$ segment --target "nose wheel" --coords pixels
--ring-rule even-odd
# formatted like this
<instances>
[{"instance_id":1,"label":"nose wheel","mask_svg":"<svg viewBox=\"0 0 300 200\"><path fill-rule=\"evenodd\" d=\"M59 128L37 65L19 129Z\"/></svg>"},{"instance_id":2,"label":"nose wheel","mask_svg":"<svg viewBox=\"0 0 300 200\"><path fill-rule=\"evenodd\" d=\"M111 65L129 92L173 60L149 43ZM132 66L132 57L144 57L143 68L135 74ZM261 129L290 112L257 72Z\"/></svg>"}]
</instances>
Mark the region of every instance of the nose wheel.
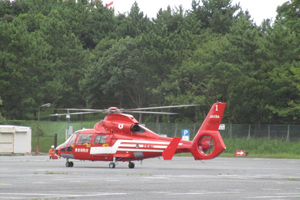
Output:
<instances>
[{"instance_id":1,"label":"nose wheel","mask_svg":"<svg viewBox=\"0 0 300 200\"><path fill-rule=\"evenodd\" d=\"M131 162L129 162L128 167L130 168L134 168L135 166L135 164Z\"/></svg>"},{"instance_id":2,"label":"nose wheel","mask_svg":"<svg viewBox=\"0 0 300 200\"><path fill-rule=\"evenodd\" d=\"M74 163L72 162L67 161L66 163L66 167L73 167L74 165Z\"/></svg>"},{"instance_id":3,"label":"nose wheel","mask_svg":"<svg viewBox=\"0 0 300 200\"><path fill-rule=\"evenodd\" d=\"M66 159L66 165L65 163L66 167L73 167L74 165L75 164L71 161L68 160L70 159Z\"/></svg>"}]
</instances>

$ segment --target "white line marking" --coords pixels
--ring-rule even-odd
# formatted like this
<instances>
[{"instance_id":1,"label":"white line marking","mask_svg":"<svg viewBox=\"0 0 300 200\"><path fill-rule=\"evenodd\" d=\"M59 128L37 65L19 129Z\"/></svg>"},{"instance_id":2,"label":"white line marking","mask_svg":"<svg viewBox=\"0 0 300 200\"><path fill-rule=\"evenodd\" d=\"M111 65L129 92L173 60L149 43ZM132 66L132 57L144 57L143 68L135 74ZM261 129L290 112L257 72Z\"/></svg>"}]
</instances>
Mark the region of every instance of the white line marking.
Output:
<instances>
[{"instance_id":1,"label":"white line marking","mask_svg":"<svg viewBox=\"0 0 300 200\"><path fill-rule=\"evenodd\" d=\"M163 152L163 150L154 150L153 148L151 149L124 149L119 147L136 147L136 145L142 146L141 147L141 148L145 146L141 144L149 144L153 145L154 148L167 148L167 146L168 144L169 146L170 142L150 141L138 140L117 140L112 147L91 147L90 152L90 154L114 154L118 151L128 151L133 152L131 151L140 152ZM165 146L162 145L167 145Z\"/></svg>"},{"instance_id":2,"label":"white line marking","mask_svg":"<svg viewBox=\"0 0 300 200\"><path fill-rule=\"evenodd\" d=\"M54 197L83 197L90 196L88 197L101 196L118 195L125 195L129 193L104 193L86 194L73 194L75 193L69 194L58 194L40 193L0 193L0 195L11 195L12 197L17 196L51 196L51 198Z\"/></svg>"},{"instance_id":3,"label":"white line marking","mask_svg":"<svg viewBox=\"0 0 300 200\"><path fill-rule=\"evenodd\" d=\"M159 150L149 149L130 149L120 148L116 151L121 151L136 152L163 152L163 150Z\"/></svg>"}]
</instances>

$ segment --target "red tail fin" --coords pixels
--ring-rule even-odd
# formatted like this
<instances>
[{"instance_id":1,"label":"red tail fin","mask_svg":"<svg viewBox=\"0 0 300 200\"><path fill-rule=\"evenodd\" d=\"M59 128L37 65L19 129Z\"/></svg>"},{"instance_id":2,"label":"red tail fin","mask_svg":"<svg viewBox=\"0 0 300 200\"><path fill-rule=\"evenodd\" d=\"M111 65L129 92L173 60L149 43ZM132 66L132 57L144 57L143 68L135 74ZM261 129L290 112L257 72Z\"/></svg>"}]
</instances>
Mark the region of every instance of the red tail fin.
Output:
<instances>
[{"instance_id":1,"label":"red tail fin","mask_svg":"<svg viewBox=\"0 0 300 200\"><path fill-rule=\"evenodd\" d=\"M163 159L166 160L170 160L172 159L174 154L175 154L177 147L181 139L182 138L176 137L174 137L168 146L165 150L162 155L163 155Z\"/></svg>"},{"instance_id":2,"label":"red tail fin","mask_svg":"<svg viewBox=\"0 0 300 200\"><path fill-rule=\"evenodd\" d=\"M196 160L205 159L210 159L215 157L221 154L226 148L222 138L218 130L221 122L226 105L226 103L222 103L216 102L218 103L213 104L210 111L207 116L197 133L194 139L193 140L191 148L191 152Z\"/></svg>"}]
</instances>

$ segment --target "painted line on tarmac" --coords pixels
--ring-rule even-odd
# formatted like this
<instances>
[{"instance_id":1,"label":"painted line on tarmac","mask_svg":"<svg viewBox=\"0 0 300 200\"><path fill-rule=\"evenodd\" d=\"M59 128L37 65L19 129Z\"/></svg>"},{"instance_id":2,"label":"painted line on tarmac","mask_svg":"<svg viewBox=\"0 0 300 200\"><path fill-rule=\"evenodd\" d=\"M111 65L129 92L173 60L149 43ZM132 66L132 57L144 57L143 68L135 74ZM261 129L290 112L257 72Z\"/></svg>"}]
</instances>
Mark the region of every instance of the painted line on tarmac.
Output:
<instances>
[{"instance_id":1,"label":"painted line on tarmac","mask_svg":"<svg viewBox=\"0 0 300 200\"><path fill-rule=\"evenodd\" d=\"M55 197L91 197L104 196L121 195L126 195L129 193L104 193L86 194L73 194L75 193L69 194L58 194L40 193L1 193L0 191L0 196L7 195L11 196L6 198L10 198L18 196L34 196Z\"/></svg>"},{"instance_id":2,"label":"painted line on tarmac","mask_svg":"<svg viewBox=\"0 0 300 200\"><path fill-rule=\"evenodd\" d=\"M291 198L295 198L299 199L300 198L300 194L295 195L293 194L284 194L284 195L268 196L262 196L248 197L245 198L249 199L284 199Z\"/></svg>"},{"instance_id":3,"label":"painted line on tarmac","mask_svg":"<svg viewBox=\"0 0 300 200\"><path fill-rule=\"evenodd\" d=\"M194 192L178 193L174 193L174 192L166 194L167 195L173 196L174 195L204 195L219 194L240 194L240 192L214 192L205 191L201 192Z\"/></svg>"}]
</instances>

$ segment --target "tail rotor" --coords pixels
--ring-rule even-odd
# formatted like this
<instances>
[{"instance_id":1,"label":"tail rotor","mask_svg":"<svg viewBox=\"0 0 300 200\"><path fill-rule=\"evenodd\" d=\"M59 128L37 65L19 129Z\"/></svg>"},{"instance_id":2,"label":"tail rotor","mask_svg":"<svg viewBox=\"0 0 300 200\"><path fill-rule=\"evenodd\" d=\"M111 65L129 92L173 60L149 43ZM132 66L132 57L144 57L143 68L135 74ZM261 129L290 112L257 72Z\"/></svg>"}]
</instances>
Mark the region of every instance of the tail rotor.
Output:
<instances>
[{"instance_id":1,"label":"tail rotor","mask_svg":"<svg viewBox=\"0 0 300 200\"><path fill-rule=\"evenodd\" d=\"M212 153L214 149L214 140L209 136L204 136L200 138L199 143L199 147L198 147L201 152L206 155L208 155Z\"/></svg>"}]
</instances>

